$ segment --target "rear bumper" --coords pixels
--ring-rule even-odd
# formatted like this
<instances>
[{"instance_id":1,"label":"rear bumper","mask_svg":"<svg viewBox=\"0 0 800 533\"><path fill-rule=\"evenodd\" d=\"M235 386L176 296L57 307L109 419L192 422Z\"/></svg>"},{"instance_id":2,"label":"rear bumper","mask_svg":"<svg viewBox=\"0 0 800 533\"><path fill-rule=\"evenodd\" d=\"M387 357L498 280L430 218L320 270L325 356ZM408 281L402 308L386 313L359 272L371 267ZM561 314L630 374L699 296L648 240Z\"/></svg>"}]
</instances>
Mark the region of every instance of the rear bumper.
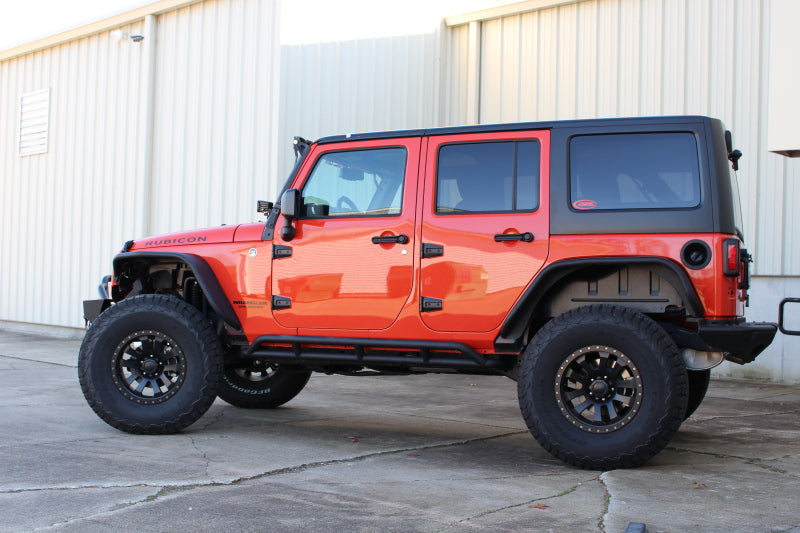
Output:
<instances>
[{"instance_id":1,"label":"rear bumper","mask_svg":"<svg viewBox=\"0 0 800 533\"><path fill-rule=\"evenodd\" d=\"M711 351L719 351L726 352L725 359L740 364L751 363L773 340L778 328L776 323L737 323L702 321L698 326L698 335Z\"/></svg>"}]
</instances>

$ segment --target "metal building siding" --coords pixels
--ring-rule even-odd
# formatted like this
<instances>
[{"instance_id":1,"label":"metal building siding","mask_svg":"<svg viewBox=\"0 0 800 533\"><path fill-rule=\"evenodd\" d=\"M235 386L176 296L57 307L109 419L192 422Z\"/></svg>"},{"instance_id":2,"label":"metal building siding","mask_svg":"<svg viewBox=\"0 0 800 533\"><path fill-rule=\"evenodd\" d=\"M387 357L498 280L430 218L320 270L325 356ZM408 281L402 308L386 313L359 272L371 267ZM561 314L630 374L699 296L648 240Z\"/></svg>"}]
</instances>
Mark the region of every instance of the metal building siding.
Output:
<instances>
[{"instance_id":1,"label":"metal building siding","mask_svg":"<svg viewBox=\"0 0 800 533\"><path fill-rule=\"evenodd\" d=\"M800 275L800 263L795 232L798 220L791 207L800 203L796 176L800 171L800 160L783 158L767 151L766 136L770 3L757 0L714 1L672 0L585 0L565 5L481 21L480 123L515 121L672 114L702 114L721 118L733 132L735 146L743 151L739 175L746 240L756 258L754 273L758 275ZM470 66L469 44L464 42L466 24L450 27L447 76L448 98L460 102L463 98L462 71ZM448 116L454 124L464 119ZM460 110L469 108L469 101Z\"/></svg>"},{"instance_id":2,"label":"metal building siding","mask_svg":"<svg viewBox=\"0 0 800 533\"><path fill-rule=\"evenodd\" d=\"M162 2L165 12L136 11L137 20L114 26L131 35L145 35L143 42L112 38L110 29L70 38L64 42L0 61L0 231L4 252L0 253L0 321L82 327L81 300L96 297L99 279L110 271L112 258L126 240L161 232L256 220L255 200L270 198L277 188L275 147L278 61L278 3L271 0L216 0L173 9ZM20 94L50 87L49 152L25 157L17 156L18 103ZM155 45L151 68L147 53ZM154 34L145 34L150 23ZM151 78L153 98L148 97Z\"/></svg>"},{"instance_id":3,"label":"metal building siding","mask_svg":"<svg viewBox=\"0 0 800 533\"><path fill-rule=\"evenodd\" d=\"M441 33L431 33L298 45L284 45L281 50L280 122L278 141L278 151L280 155L279 182L283 183L293 164L291 141L294 136L299 135L312 140L327 135L425 127L439 124Z\"/></svg>"},{"instance_id":4,"label":"metal building siding","mask_svg":"<svg viewBox=\"0 0 800 533\"><path fill-rule=\"evenodd\" d=\"M112 39L106 32L4 61L0 65L0 100L4 107L0 112L0 208L2 220L0 231L4 251L0 256L0 320L80 327L80 300L95 295L94 288L109 266L109 259L137 223L142 211L128 204L127 191L138 186L135 163L137 156L137 102L128 96L139 89L141 60L135 46ZM47 153L20 157L15 151L19 94L50 88L49 144ZM141 32L139 24L123 28L130 33Z\"/></svg>"},{"instance_id":5,"label":"metal building siding","mask_svg":"<svg viewBox=\"0 0 800 533\"><path fill-rule=\"evenodd\" d=\"M440 121L444 124L462 125L458 120L463 120L466 114L466 80L467 62L457 62L443 61L443 76L440 87L441 92L444 96L441 100L441 105L439 113ZM444 33L445 45L445 50L460 50L468 46L468 25L461 25L449 29ZM448 52L448 55L460 57L461 53Z\"/></svg>"},{"instance_id":6,"label":"metal building siding","mask_svg":"<svg viewBox=\"0 0 800 533\"><path fill-rule=\"evenodd\" d=\"M157 36L155 120L150 233L156 234L212 225L229 224L256 220L255 200L270 198L277 187L275 149L274 95L277 90L277 37L278 3L258 0L221 0L196 4L160 16L157 25Z\"/></svg>"}]
</instances>

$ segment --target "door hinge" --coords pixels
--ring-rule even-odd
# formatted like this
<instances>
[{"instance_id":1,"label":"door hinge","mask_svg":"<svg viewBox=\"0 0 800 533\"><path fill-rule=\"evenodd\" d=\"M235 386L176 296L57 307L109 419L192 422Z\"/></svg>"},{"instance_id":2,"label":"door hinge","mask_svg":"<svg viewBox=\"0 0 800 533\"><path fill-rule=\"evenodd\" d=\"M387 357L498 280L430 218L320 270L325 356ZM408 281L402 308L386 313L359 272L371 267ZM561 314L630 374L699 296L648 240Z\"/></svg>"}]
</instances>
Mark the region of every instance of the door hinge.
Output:
<instances>
[{"instance_id":1,"label":"door hinge","mask_svg":"<svg viewBox=\"0 0 800 533\"><path fill-rule=\"evenodd\" d=\"M422 297L420 303L420 311L425 312L434 311L443 309L443 305L442 300L436 299L434 298Z\"/></svg>"},{"instance_id":2,"label":"door hinge","mask_svg":"<svg viewBox=\"0 0 800 533\"><path fill-rule=\"evenodd\" d=\"M273 259L286 258L292 256L292 248L287 246L273 245L272 255Z\"/></svg>"},{"instance_id":3,"label":"door hinge","mask_svg":"<svg viewBox=\"0 0 800 533\"><path fill-rule=\"evenodd\" d=\"M291 307L291 299L289 298L277 296L272 296L272 310L281 309L286 309Z\"/></svg>"},{"instance_id":4,"label":"door hinge","mask_svg":"<svg viewBox=\"0 0 800 533\"><path fill-rule=\"evenodd\" d=\"M421 247L421 258L427 258L438 257L443 256L443 246L439 245L423 243Z\"/></svg>"}]
</instances>

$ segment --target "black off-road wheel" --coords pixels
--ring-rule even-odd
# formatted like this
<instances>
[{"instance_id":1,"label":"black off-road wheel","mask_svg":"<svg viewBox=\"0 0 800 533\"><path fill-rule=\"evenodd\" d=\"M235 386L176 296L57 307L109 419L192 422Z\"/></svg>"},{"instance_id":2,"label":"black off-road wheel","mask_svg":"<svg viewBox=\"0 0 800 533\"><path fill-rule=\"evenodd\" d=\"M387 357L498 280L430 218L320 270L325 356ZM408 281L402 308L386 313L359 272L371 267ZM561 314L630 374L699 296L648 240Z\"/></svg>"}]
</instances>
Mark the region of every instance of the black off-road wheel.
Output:
<instances>
[{"instance_id":1,"label":"black off-road wheel","mask_svg":"<svg viewBox=\"0 0 800 533\"><path fill-rule=\"evenodd\" d=\"M687 406L687 373L676 345L660 326L647 316L629 309L608 305L591 305L569 311L551 320L535 335L522 358L518 383L518 395L523 416L532 434L546 450L559 459L580 468L606 470L639 466L663 449L675 434L684 418Z\"/></svg>"},{"instance_id":2,"label":"black off-road wheel","mask_svg":"<svg viewBox=\"0 0 800 533\"><path fill-rule=\"evenodd\" d=\"M258 361L235 364L226 364L219 386L218 397L235 407L257 409L276 408L286 403L295 397L305 386L309 380L312 371L301 369L296 369Z\"/></svg>"},{"instance_id":3,"label":"black off-road wheel","mask_svg":"<svg viewBox=\"0 0 800 533\"><path fill-rule=\"evenodd\" d=\"M701 404L706 394L709 385L711 370L705 370L697 371L687 370L688 380L688 399L686 412L684 416L684 420L689 418Z\"/></svg>"},{"instance_id":4,"label":"black off-road wheel","mask_svg":"<svg viewBox=\"0 0 800 533\"><path fill-rule=\"evenodd\" d=\"M78 365L80 385L87 401L98 416L112 426L126 432L138 434L170 434L185 428L200 418L215 400L222 369L223 354L222 345L211 324L195 307L176 297L164 295L140 295L120 302L107 310L96 319L88 331L80 348Z\"/></svg>"}]
</instances>

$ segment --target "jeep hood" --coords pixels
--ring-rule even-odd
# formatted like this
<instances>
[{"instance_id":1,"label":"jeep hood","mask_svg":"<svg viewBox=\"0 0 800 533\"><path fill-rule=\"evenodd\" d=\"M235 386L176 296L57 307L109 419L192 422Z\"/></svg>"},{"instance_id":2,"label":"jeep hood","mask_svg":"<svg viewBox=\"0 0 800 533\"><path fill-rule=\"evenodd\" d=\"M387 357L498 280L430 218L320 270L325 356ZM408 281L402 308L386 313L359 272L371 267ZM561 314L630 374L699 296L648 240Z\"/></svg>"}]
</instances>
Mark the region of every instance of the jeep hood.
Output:
<instances>
[{"instance_id":1,"label":"jeep hood","mask_svg":"<svg viewBox=\"0 0 800 533\"><path fill-rule=\"evenodd\" d=\"M186 246L204 244L222 243L233 242L233 237L238 225L232 225L213 228L168 234L140 239L133 242L131 246L126 245L127 251L141 251L156 248L165 247Z\"/></svg>"}]
</instances>

